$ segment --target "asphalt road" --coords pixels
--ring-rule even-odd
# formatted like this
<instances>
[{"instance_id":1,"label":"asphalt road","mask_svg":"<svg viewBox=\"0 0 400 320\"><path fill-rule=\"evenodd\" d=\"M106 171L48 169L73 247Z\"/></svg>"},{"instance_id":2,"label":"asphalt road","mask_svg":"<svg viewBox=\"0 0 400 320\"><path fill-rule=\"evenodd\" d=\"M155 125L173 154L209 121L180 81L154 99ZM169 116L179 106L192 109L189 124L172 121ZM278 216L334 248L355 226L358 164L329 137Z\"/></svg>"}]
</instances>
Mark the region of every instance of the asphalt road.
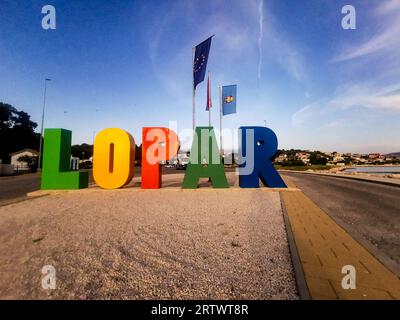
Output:
<instances>
[{"instance_id":1,"label":"asphalt road","mask_svg":"<svg viewBox=\"0 0 400 320\"><path fill-rule=\"evenodd\" d=\"M0 177L0 206L7 204L16 200L25 198L27 193L34 191L39 190L40 186L40 173L33 174L28 174L12 176L4 176ZM184 173L184 170L177 170L174 168L163 168L163 174L180 173ZM141 167L135 167L135 171L134 176L141 176ZM93 182L92 174L90 176L90 181Z\"/></svg>"},{"instance_id":2,"label":"asphalt road","mask_svg":"<svg viewBox=\"0 0 400 320\"><path fill-rule=\"evenodd\" d=\"M16 200L25 198L27 193L34 191L39 190L40 186L40 173L36 173L34 174L28 174L13 176L0 176L0 206L5 205ZM177 170L174 168L167 168L163 167L163 174L173 174L180 173L184 174L186 172L183 170ZM134 177L141 177L141 167L136 166L134 170ZM226 168L225 167L225 171L228 172L234 171L234 169ZM94 182L92 174L90 174L89 182Z\"/></svg>"},{"instance_id":3,"label":"asphalt road","mask_svg":"<svg viewBox=\"0 0 400 320\"><path fill-rule=\"evenodd\" d=\"M393 269L400 271L400 187L389 186L368 182L333 177L296 173L282 173L283 176L287 176L310 198L323 210L328 214L340 225L345 229L357 240L363 240L375 247L380 254L387 258Z\"/></svg>"},{"instance_id":4,"label":"asphalt road","mask_svg":"<svg viewBox=\"0 0 400 320\"><path fill-rule=\"evenodd\" d=\"M15 176L8 176L0 177L0 205L5 204L10 201L17 199L24 198L26 195L28 193L39 189L40 181L40 173L30 173L32 174L27 174Z\"/></svg>"}]
</instances>

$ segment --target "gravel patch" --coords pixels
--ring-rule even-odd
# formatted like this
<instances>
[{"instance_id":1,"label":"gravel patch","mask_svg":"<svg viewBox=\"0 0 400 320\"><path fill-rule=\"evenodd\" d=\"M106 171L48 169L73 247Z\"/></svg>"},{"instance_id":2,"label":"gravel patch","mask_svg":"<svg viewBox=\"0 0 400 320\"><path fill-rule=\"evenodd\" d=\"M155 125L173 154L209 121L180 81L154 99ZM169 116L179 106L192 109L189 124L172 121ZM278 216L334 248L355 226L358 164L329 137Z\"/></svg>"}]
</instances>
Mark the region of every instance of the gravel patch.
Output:
<instances>
[{"instance_id":1,"label":"gravel patch","mask_svg":"<svg viewBox=\"0 0 400 320\"><path fill-rule=\"evenodd\" d=\"M0 207L0 298L5 299L298 299L280 203L279 193L256 190L231 189L227 190L199 190L107 191L95 191L58 194ZM53 265L57 272L57 287L54 291L41 289L41 270L44 265Z\"/></svg>"}]
</instances>

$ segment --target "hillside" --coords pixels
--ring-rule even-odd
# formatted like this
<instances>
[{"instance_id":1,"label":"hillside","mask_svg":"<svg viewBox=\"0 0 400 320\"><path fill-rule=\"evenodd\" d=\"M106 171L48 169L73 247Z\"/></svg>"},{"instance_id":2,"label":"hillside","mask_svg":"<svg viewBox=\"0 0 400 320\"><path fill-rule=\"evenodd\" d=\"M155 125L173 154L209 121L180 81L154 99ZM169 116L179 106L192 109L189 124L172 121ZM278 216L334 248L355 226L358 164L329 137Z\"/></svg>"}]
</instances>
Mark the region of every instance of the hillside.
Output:
<instances>
[{"instance_id":1,"label":"hillside","mask_svg":"<svg viewBox=\"0 0 400 320\"><path fill-rule=\"evenodd\" d=\"M385 155L388 156L400 158L400 152L395 152L391 153Z\"/></svg>"}]
</instances>

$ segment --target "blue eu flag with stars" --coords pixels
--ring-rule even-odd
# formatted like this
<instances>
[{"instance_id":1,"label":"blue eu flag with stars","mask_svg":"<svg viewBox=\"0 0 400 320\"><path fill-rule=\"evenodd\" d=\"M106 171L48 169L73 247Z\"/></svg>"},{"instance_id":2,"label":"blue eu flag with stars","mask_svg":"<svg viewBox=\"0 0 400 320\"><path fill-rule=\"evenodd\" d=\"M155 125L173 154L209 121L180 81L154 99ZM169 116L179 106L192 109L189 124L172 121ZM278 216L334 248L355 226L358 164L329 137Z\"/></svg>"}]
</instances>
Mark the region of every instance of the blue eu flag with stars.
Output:
<instances>
[{"instance_id":1,"label":"blue eu flag with stars","mask_svg":"<svg viewBox=\"0 0 400 320\"><path fill-rule=\"evenodd\" d=\"M195 89L197 85L203 81L205 76L208 58L211 44L211 42L212 36L195 47L195 52L193 64L193 69L194 89Z\"/></svg>"}]
</instances>

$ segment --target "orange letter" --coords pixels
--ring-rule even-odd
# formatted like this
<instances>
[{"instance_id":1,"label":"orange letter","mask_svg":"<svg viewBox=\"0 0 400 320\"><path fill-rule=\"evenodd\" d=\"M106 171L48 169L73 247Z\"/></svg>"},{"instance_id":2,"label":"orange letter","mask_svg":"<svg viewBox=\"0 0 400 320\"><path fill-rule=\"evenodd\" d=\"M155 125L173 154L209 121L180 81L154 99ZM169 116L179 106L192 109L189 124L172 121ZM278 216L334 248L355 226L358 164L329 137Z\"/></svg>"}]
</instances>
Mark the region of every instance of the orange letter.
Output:
<instances>
[{"instance_id":1,"label":"orange letter","mask_svg":"<svg viewBox=\"0 0 400 320\"><path fill-rule=\"evenodd\" d=\"M146 127L142 129L142 137L143 141L142 146L142 178L141 187L144 189L157 189L161 187L162 181L162 175L161 168L159 165L159 161L164 161L172 159L177 153L179 149L179 141L175 132L167 128L157 127Z\"/></svg>"},{"instance_id":2,"label":"orange letter","mask_svg":"<svg viewBox=\"0 0 400 320\"><path fill-rule=\"evenodd\" d=\"M133 137L124 130L116 128L107 128L109 129L102 130L96 137L94 145L93 164L93 173L95 182L101 187L107 189L117 189L129 183L133 177L134 173L135 145Z\"/></svg>"}]
</instances>

